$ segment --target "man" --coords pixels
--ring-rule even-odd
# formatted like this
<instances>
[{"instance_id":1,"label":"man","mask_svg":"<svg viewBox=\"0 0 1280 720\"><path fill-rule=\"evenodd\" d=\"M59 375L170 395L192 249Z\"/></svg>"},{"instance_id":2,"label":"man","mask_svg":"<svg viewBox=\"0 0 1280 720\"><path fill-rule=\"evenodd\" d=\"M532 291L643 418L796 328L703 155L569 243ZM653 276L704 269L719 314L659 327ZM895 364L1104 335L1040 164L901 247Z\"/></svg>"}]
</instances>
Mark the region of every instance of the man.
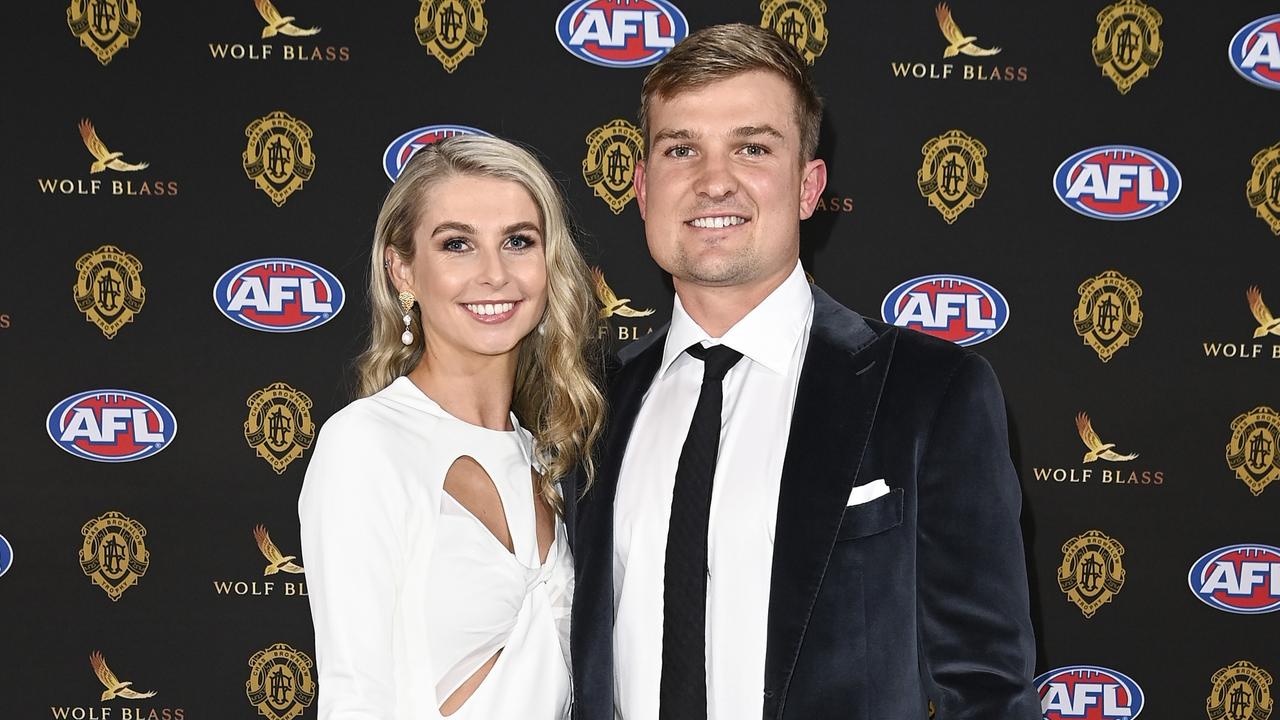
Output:
<instances>
[{"instance_id":1,"label":"man","mask_svg":"<svg viewBox=\"0 0 1280 720\"><path fill-rule=\"evenodd\" d=\"M730 24L694 32L656 65L643 84L641 119L648 150L634 177L650 253L672 277L677 295L670 327L637 344L610 382L611 419L594 484L576 505L576 581L572 641L577 717L583 720L766 719L925 720L931 701L940 719L1031 720L1042 717L1030 684L1034 655L1020 527L1020 490L1009 458L1002 396L987 362L967 349L860 317L806 282L798 260L799 222L812 214L826 183L826 165L814 157L822 106L799 54L770 31Z\"/></svg>"}]
</instances>

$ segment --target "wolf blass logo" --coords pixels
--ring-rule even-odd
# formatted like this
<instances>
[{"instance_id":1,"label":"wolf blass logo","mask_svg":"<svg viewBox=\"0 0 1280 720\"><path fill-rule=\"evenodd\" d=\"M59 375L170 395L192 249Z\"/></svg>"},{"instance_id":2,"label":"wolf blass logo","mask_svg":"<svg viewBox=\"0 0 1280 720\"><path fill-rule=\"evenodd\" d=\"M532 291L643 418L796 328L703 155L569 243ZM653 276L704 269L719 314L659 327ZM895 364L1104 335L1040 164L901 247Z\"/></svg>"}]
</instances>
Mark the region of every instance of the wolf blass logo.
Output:
<instances>
[{"instance_id":1,"label":"wolf blass logo","mask_svg":"<svg viewBox=\"0 0 1280 720\"><path fill-rule=\"evenodd\" d=\"M1205 357L1252 360L1263 359L1280 360L1280 318L1275 317L1264 300L1262 292L1257 286L1251 286L1245 294L1250 312L1255 322L1251 332L1254 342L1236 342L1204 341L1202 345ZM1238 337L1243 337L1244 323L1236 323L1241 331ZM1268 339L1269 343L1255 342Z\"/></svg>"},{"instance_id":2,"label":"wolf blass logo","mask_svg":"<svg viewBox=\"0 0 1280 720\"><path fill-rule=\"evenodd\" d=\"M1033 475L1038 482L1063 484L1092 484L1161 486L1165 483L1165 471L1142 466L1134 467L1130 465L1140 454L1115 450L1118 444L1103 441L1093 427L1092 421L1086 412L1079 412L1076 417L1076 429L1086 450L1080 464L1075 466L1033 467ZM1098 466L1090 464L1103 460ZM1108 431L1108 439L1112 434Z\"/></svg>"},{"instance_id":3,"label":"wolf blass logo","mask_svg":"<svg viewBox=\"0 0 1280 720\"><path fill-rule=\"evenodd\" d=\"M157 697L160 693L152 689L141 691L136 686L151 688L145 681L121 680L111 668L103 654L95 650L89 655L89 663L98 681L104 689L100 697L101 702L122 701L96 706L50 706L51 717L55 720L185 720L185 709L180 707L158 707L137 701ZM133 668L125 668L128 678L134 677Z\"/></svg>"},{"instance_id":4,"label":"wolf blass logo","mask_svg":"<svg viewBox=\"0 0 1280 720\"><path fill-rule=\"evenodd\" d=\"M176 196L179 191L179 182L172 180L158 180L142 178L134 178L128 174L145 170L150 164L146 162L138 163L124 160L126 153L111 149L101 138L92 122L86 118L79 121L79 133L83 144L93 159L88 168L88 174L92 176L109 171L113 171L104 178L94 177L37 177L37 184L41 194L68 195L97 195L105 190L116 196ZM116 173L120 173L124 176L117 178Z\"/></svg>"},{"instance_id":5,"label":"wolf blass logo","mask_svg":"<svg viewBox=\"0 0 1280 720\"><path fill-rule=\"evenodd\" d=\"M260 43L234 43L212 42L207 44L213 60L250 61L276 60L303 62L347 62L350 58L350 47L293 42L297 38L309 38L320 33L321 28L308 25L305 19L282 14L273 0L254 0L253 4L264 25L261 29L261 39L276 38L285 41L278 44ZM306 4L295 0L278 0L285 12L291 11L306 12Z\"/></svg>"},{"instance_id":6,"label":"wolf blass logo","mask_svg":"<svg viewBox=\"0 0 1280 720\"><path fill-rule=\"evenodd\" d=\"M1029 74L1027 67L996 63L967 62L959 65L949 62L890 61L892 76L899 78L941 80L961 79L968 81L1026 82ZM962 54L969 57L984 58L995 56L1003 51L1000 47L987 46L978 36L966 34L960 30L947 3L939 3L935 8L935 16L945 44L941 52L944 60Z\"/></svg>"},{"instance_id":7,"label":"wolf blass logo","mask_svg":"<svg viewBox=\"0 0 1280 720\"><path fill-rule=\"evenodd\" d=\"M301 597L307 597L306 584L302 581L290 581L282 579L278 580L213 580L213 587L216 595L233 596L268 596L279 595ZM261 575L265 577L282 573L301 575L305 569L295 562L296 556L283 554L275 544L264 526L259 525L254 528L253 535L260 553L268 561Z\"/></svg>"},{"instance_id":8,"label":"wolf blass logo","mask_svg":"<svg viewBox=\"0 0 1280 720\"><path fill-rule=\"evenodd\" d=\"M598 312L599 323L597 329L597 339L612 337L619 341L631 341L653 332L652 324L646 326L617 324L616 327L611 325L608 318L626 318L635 319L649 317L655 312L652 308L631 308L631 298L619 298L607 282L602 270L593 266L592 271L596 296L600 304Z\"/></svg>"}]
</instances>

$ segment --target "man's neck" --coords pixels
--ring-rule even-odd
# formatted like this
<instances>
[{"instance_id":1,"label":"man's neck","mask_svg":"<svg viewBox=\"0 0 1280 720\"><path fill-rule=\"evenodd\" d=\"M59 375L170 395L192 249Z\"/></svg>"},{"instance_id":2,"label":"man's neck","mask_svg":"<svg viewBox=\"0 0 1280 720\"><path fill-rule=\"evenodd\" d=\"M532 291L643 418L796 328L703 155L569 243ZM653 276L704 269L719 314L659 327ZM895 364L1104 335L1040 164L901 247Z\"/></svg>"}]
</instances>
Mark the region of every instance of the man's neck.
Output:
<instances>
[{"instance_id":1,"label":"man's neck","mask_svg":"<svg viewBox=\"0 0 1280 720\"><path fill-rule=\"evenodd\" d=\"M685 311L693 321L713 338L720 338L789 278L794 270L793 266L778 274L764 278L749 284L728 286L704 286L673 277L673 283L681 304Z\"/></svg>"}]
</instances>

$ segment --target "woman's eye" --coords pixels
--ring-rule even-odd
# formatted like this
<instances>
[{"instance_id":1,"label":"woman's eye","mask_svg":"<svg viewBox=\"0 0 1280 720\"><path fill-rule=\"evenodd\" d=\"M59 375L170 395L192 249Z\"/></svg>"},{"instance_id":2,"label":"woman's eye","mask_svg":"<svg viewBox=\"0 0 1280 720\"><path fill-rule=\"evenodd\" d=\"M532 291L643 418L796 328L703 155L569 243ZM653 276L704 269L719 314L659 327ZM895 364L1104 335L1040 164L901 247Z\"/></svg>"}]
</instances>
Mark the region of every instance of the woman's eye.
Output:
<instances>
[{"instance_id":1,"label":"woman's eye","mask_svg":"<svg viewBox=\"0 0 1280 720\"><path fill-rule=\"evenodd\" d=\"M526 249L530 247L534 244L532 239L523 235L516 235L508 238L508 244L514 249Z\"/></svg>"},{"instance_id":2,"label":"woman's eye","mask_svg":"<svg viewBox=\"0 0 1280 720\"><path fill-rule=\"evenodd\" d=\"M466 241L459 238L453 238L444 242L443 247L444 249L449 251L458 252L466 250Z\"/></svg>"}]
</instances>

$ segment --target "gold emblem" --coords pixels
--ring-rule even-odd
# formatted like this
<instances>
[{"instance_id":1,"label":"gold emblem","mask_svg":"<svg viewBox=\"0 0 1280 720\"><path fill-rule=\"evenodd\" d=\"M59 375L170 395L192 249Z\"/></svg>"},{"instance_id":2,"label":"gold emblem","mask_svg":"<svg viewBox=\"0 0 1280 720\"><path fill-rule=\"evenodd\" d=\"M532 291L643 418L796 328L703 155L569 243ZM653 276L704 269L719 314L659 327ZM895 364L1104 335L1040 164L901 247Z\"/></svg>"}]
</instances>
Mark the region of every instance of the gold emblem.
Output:
<instances>
[{"instance_id":1,"label":"gold emblem","mask_svg":"<svg viewBox=\"0 0 1280 720\"><path fill-rule=\"evenodd\" d=\"M425 47L431 55L440 61L446 72L452 73L462 61L474 54L475 50L482 45L487 35L487 21L482 7L484 0L422 0L415 21L415 29L419 43Z\"/></svg>"},{"instance_id":2,"label":"gold emblem","mask_svg":"<svg viewBox=\"0 0 1280 720\"><path fill-rule=\"evenodd\" d=\"M1246 185L1246 197L1251 208L1255 209L1257 216L1266 222L1274 234L1280 235L1280 142L1256 153L1252 159L1252 173Z\"/></svg>"},{"instance_id":3,"label":"gold emblem","mask_svg":"<svg viewBox=\"0 0 1280 720\"><path fill-rule=\"evenodd\" d=\"M250 673L246 685L246 694L251 704L257 708L259 713L270 720L289 720L303 713L315 698L316 690L311 672L314 663L307 655L284 643L276 643L268 648L254 653L249 660Z\"/></svg>"},{"instance_id":4,"label":"gold emblem","mask_svg":"<svg viewBox=\"0 0 1280 720\"><path fill-rule=\"evenodd\" d=\"M147 531L139 522L115 511L110 511L85 523L81 530L84 540L79 555L81 570L114 601L118 601L123 593L132 586L146 573L150 559L144 540Z\"/></svg>"},{"instance_id":5,"label":"gold emblem","mask_svg":"<svg viewBox=\"0 0 1280 720\"><path fill-rule=\"evenodd\" d=\"M622 119L616 119L591 131L586 138L587 154L582 163L583 177L586 183L594 189L596 195L605 201L615 214L619 214L635 196L633 181L636 163L643 155L644 138L637 127Z\"/></svg>"},{"instance_id":6,"label":"gold emblem","mask_svg":"<svg viewBox=\"0 0 1280 720\"><path fill-rule=\"evenodd\" d=\"M988 177L985 166L986 148L982 143L959 130L953 129L928 141L922 148L923 161L917 176L918 187L923 197L940 212L948 224L953 223L960 214L971 207L984 193L988 184Z\"/></svg>"},{"instance_id":7,"label":"gold emblem","mask_svg":"<svg viewBox=\"0 0 1280 720\"><path fill-rule=\"evenodd\" d=\"M120 159L124 153L110 151L99 137L92 123L87 119L82 119L79 124L79 128L82 139L86 147L95 160L90 167L90 174L99 173L108 168L122 172L138 171L148 167L150 163L127 163Z\"/></svg>"},{"instance_id":8,"label":"gold emblem","mask_svg":"<svg viewBox=\"0 0 1280 720\"><path fill-rule=\"evenodd\" d=\"M316 161L310 143L313 133L309 126L282 111L274 111L266 116L256 119L247 126L245 134L248 138L247 146L242 156L243 166L248 177L279 207L314 174Z\"/></svg>"},{"instance_id":9,"label":"gold emblem","mask_svg":"<svg viewBox=\"0 0 1280 720\"><path fill-rule=\"evenodd\" d=\"M266 24L261 33L261 38L265 39L280 34L295 37L311 36L320 32L320 27L314 27L302 29L292 23L296 18L292 16L283 17L270 0L254 0L255 7Z\"/></svg>"},{"instance_id":10,"label":"gold emblem","mask_svg":"<svg viewBox=\"0 0 1280 720\"><path fill-rule=\"evenodd\" d=\"M1261 338L1268 334L1280 335L1280 320L1275 319L1267 306L1264 302L1260 290L1255 286L1251 286L1246 293L1251 311L1259 326L1254 330L1253 338Z\"/></svg>"},{"instance_id":11,"label":"gold emblem","mask_svg":"<svg viewBox=\"0 0 1280 720\"><path fill-rule=\"evenodd\" d=\"M1082 441L1088 449L1083 459L1083 463L1090 463L1100 459L1115 462L1124 462L1138 458L1138 454L1120 454L1112 450L1114 443L1104 443L1092 427L1091 421L1087 413L1081 411L1076 417L1076 425Z\"/></svg>"},{"instance_id":12,"label":"gold emblem","mask_svg":"<svg viewBox=\"0 0 1280 720\"><path fill-rule=\"evenodd\" d=\"M82 46L89 48L103 65L107 64L119 50L128 46L130 40L135 38L140 28L140 12L136 0L71 0L67 13L67 21L72 33L79 38Z\"/></svg>"},{"instance_id":13,"label":"gold emblem","mask_svg":"<svg viewBox=\"0 0 1280 720\"><path fill-rule=\"evenodd\" d=\"M1073 315L1076 333L1083 338L1083 342L1093 348L1103 363L1107 362L1141 330L1143 316L1139 302L1143 290L1135 282L1115 271L1107 271L1080 284L1078 291L1080 299Z\"/></svg>"},{"instance_id":14,"label":"gold emblem","mask_svg":"<svg viewBox=\"0 0 1280 720\"><path fill-rule=\"evenodd\" d=\"M1215 672L1211 679L1212 688L1206 702L1206 710L1210 720L1269 720L1274 704L1270 694L1270 687L1273 681L1272 676L1264 670L1247 661L1239 661Z\"/></svg>"},{"instance_id":15,"label":"gold emblem","mask_svg":"<svg viewBox=\"0 0 1280 720\"><path fill-rule=\"evenodd\" d=\"M140 692L131 689L132 681L121 682L108 666L102 654L95 650L90 656L90 662L97 677L106 689L101 696L101 701L107 701L118 697L128 699L142 699L156 696L156 691Z\"/></svg>"},{"instance_id":16,"label":"gold emblem","mask_svg":"<svg viewBox=\"0 0 1280 720\"><path fill-rule=\"evenodd\" d=\"M277 382L252 394L246 402L249 412L244 428L245 437L249 445L280 474L310 446L315 436L315 429L309 412L313 404L308 396L282 382Z\"/></svg>"},{"instance_id":17,"label":"gold emblem","mask_svg":"<svg viewBox=\"0 0 1280 720\"><path fill-rule=\"evenodd\" d=\"M598 318L603 319L616 315L623 317L633 318L646 317L655 313L654 309L637 310L630 307L631 298L619 299L606 282L603 272L598 268L592 268L592 273L594 280L596 295L602 306L599 311Z\"/></svg>"},{"instance_id":18,"label":"gold emblem","mask_svg":"<svg viewBox=\"0 0 1280 720\"><path fill-rule=\"evenodd\" d=\"M257 525L254 529L254 536L261 553L269 562L263 572L264 576L275 574L281 571L294 574L304 573L304 568L292 562L297 557L293 555L285 556L272 541L266 528L262 525Z\"/></svg>"},{"instance_id":19,"label":"gold emblem","mask_svg":"<svg viewBox=\"0 0 1280 720\"><path fill-rule=\"evenodd\" d=\"M943 58L949 58L961 53L971 56L978 57L995 55L1001 52L1001 48L997 47L985 49L976 45L977 36L966 36L958 27L952 17L949 7L944 3L940 3L934 8L941 32L949 44L943 53Z\"/></svg>"},{"instance_id":20,"label":"gold emblem","mask_svg":"<svg viewBox=\"0 0 1280 720\"><path fill-rule=\"evenodd\" d=\"M813 65L817 57L823 53L828 43L828 32L824 18L827 7L823 0L762 0L760 7L762 14L760 27L772 30L797 49L809 65Z\"/></svg>"},{"instance_id":21,"label":"gold emblem","mask_svg":"<svg viewBox=\"0 0 1280 720\"><path fill-rule=\"evenodd\" d=\"M1270 483L1280 477L1280 415L1269 406L1260 406L1236 417L1231 424L1232 437L1226 447L1226 459L1229 466L1240 480L1246 484L1254 496L1260 495Z\"/></svg>"},{"instance_id":22,"label":"gold emblem","mask_svg":"<svg viewBox=\"0 0 1280 720\"><path fill-rule=\"evenodd\" d=\"M1058 584L1069 600L1078 606L1086 618L1091 618L1102 605L1111 601L1123 586L1125 575L1121 559L1125 551L1121 544L1097 530L1091 530L1067 541L1062 547L1063 559L1058 571Z\"/></svg>"},{"instance_id":23,"label":"gold emblem","mask_svg":"<svg viewBox=\"0 0 1280 720\"><path fill-rule=\"evenodd\" d=\"M86 321L95 323L107 339L113 339L121 326L133 321L133 317L143 308L146 292L139 276L143 266L137 258L111 245L105 245L92 252L84 254L76 262L78 277L73 289L73 295L78 309L85 315Z\"/></svg>"},{"instance_id":24,"label":"gold emblem","mask_svg":"<svg viewBox=\"0 0 1280 720\"><path fill-rule=\"evenodd\" d=\"M1135 83L1148 75L1161 59L1163 44L1158 30L1163 18L1155 9L1138 0L1122 0L1101 10L1097 17L1098 30L1092 44L1093 61L1115 84L1121 94L1126 94Z\"/></svg>"}]
</instances>

